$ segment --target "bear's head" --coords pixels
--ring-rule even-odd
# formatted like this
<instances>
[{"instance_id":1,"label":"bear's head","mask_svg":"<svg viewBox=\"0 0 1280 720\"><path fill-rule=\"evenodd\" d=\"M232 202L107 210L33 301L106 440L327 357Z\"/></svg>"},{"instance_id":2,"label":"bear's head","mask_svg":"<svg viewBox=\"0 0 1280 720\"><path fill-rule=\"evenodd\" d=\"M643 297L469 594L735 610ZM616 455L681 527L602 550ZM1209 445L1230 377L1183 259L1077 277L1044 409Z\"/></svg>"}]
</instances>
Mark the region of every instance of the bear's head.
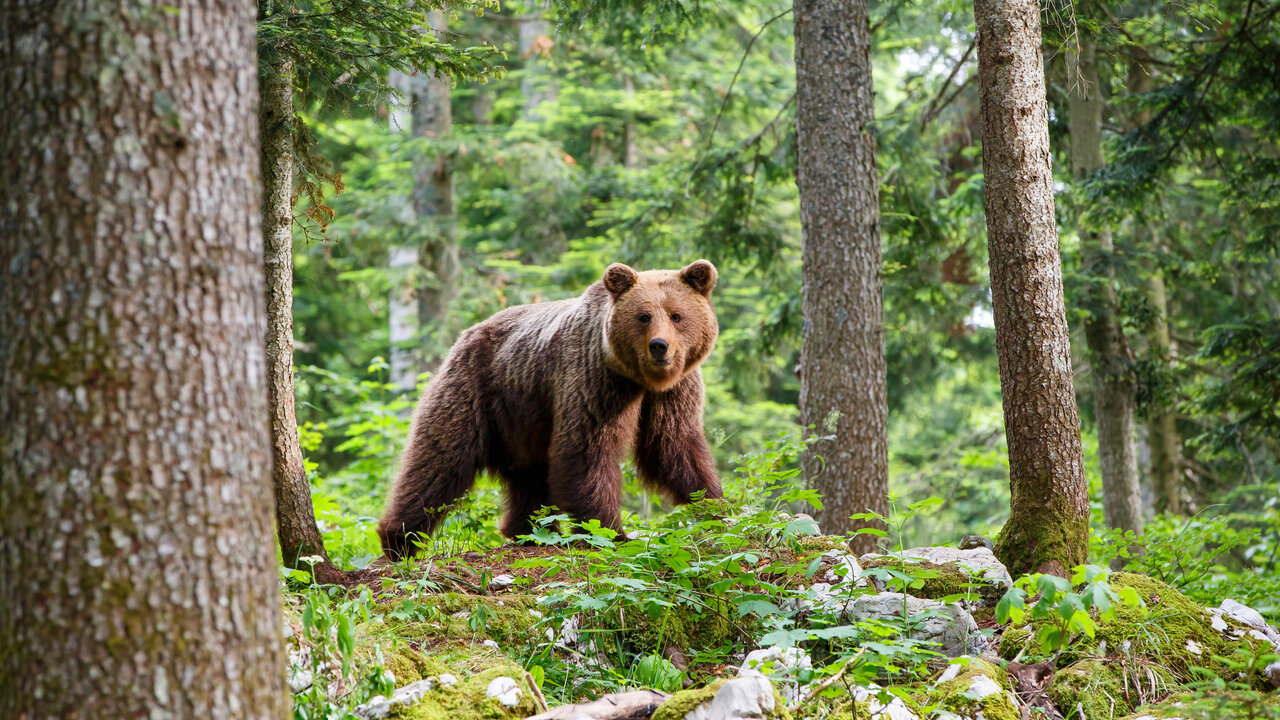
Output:
<instances>
[{"instance_id":1,"label":"bear's head","mask_svg":"<svg viewBox=\"0 0 1280 720\"><path fill-rule=\"evenodd\" d=\"M710 297L717 279L717 272L709 261L699 260L679 270L659 270L639 272L623 264L610 265L603 275L602 284L612 297L613 304L606 333L609 355L616 369L650 391L668 391L689 373L695 370L711 351L718 334L718 325Z\"/></svg>"}]
</instances>

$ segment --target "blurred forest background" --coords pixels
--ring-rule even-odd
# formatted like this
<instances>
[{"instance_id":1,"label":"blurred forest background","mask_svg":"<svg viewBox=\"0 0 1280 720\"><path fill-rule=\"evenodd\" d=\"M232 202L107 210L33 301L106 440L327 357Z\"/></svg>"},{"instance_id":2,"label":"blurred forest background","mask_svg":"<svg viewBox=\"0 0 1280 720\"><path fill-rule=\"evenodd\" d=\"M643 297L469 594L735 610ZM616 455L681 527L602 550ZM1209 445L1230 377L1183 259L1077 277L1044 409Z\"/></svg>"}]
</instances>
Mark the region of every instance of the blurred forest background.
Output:
<instances>
[{"instance_id":1,"label":"blurred forest background","mask_svg":"<svg viewBox=\"0 0 1280 720\"><path fill-rule=\"evenodd\" d=\"M400 452L416 391L462 330L506 306L576 296L615 260L643 269L677 267L706 256L720 268L716 296L722 339L706 366L706 425L721 471L798 433L801 232L795 175L795 47L789 3L724 1L635 3L461 5L431 16L436 35L457 49L490 46L502 52L476 80L452 82L394 69L374 82L357 73L299 72L295 79L300 174L293 230L297 413L317 515L330 553L341 567L361 567L380 554L372 528ZM1049 4L1044 15L1050 129L1067 308L1096 539L1105 531L1098 445L1132 446L1147 535L1172 543L1192 532L1234 577L1275 585L1280 519L1280 258L1280 98L1275 16L1280 6L1236 2ZM883 261L890 489L902 504L938 496L946 503L906 541L915 545L954 542L967 532L993 537L1009 513L1009 481L988 277L973 17L967 3L874 2L871 17ZM495 545L496 485L482 482L477 511L456 516L450 533ZM1085 329L1102 315L1115 321L1108 379L1099 383ZM1131 403L1131 437L1100 436L1097 407L1113 408ZM1081 87L1097 87L1102 101L1090 128L1068 122ZM627 511L648 515L661 509L628 475ZM1102 154L1092 161L1083 153L1091 141Z\"/></svg>"}]
</instances>

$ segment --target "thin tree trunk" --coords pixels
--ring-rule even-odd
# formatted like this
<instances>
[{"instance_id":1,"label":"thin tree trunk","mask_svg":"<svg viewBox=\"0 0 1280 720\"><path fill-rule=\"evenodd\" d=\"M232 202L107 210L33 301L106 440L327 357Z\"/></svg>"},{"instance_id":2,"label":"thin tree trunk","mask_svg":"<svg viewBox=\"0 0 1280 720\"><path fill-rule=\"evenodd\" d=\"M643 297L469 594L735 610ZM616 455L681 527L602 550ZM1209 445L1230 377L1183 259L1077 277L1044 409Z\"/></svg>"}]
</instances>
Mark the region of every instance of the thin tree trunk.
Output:
<instances>
[{"instance_id":1,"label":"thin tree trunk","mask_svg":"<svg viewBox=\"0 0 1280 720\"><path fill-rule=\"evenodd\" d=\"M545 102L554 102L558 96L558 89L553 79L547 78L546 58L549 57L552 44L550 37L550 23L541 16L545 13L545 2L539 2L536 13L517 18L519 56L525 62L520 85L524 99L523 114L525 119L537 121L543 118L537 108Z\"/></svg>"},{"instance_id":2,"label":"thin tree trunk","mask_svg":"<svg viewBox=\"0 0 1280 720\"><path fill-rule=\"evenodd\" d=\"M1040 5L1033 0L975 0L983 138L985 201L994 318L1010 468L1011 507L1009 519L997 539L996 553L1012 573L1041 572L1064 576L1087 558L1089 509L1077 410L1072 385L1072 373L1055 215L1041 42Z\"/></svg>"},{"instance_id":3,"label":"thin tree trunk","mask_svg":"<svg viewBox=\"0 0 1280 720\"><path fill-rule=\"evenodd\" d=\"M0 532L0 718L284 718L288 713L275 552L272 540L263 330L262 240L259 211L254 3L223 0L174 0L175 13L149 12L134 2L108 0L71 4L14 0L0 25L0 102L6 113L0 145L5 171L0 177Z\"/></svg>"},{"instance_id":4,"label":"thin tree trunk","mask_svg":"<svg viewBox=\"0 0 1280 720\"><path fill-rule=\"evenodd\" d=\"M444 319L459 264L458 248L455 238L454 181L450 158L444 152L416 154L414 162L413 207L420 226L426 235L418 254L424 277L417 290L419 326L424 334L422 345L425 350L428 370L437 366L448 348L426 334L439 332ZM451 81L436 74L421 73L413 79L413 137L437 140L448 139L452 131ZM436 36L443 39L447 28L444 14L438 10L427 13L430 26Z\"/></svg>"},{"instance_id":5,"label":"thin tree trunk","mask_svg":"<svg viewBox=\"0 0 1280 720\"><path fill-rule=\"evenodd\" d=\"M292 300L293 264L292 244L294 168L293 125L294 114L293 99L294 68L291 60L281 57L263 67L261 112L262 192L266 313L266 362L270 400L270 425L273 454L272 477L275 490L277 531L283 563L292 568L311 568L302 558L318 556L323 560L315 566L317 581L332 582L337 571L330 562L317 526L298 434L294 397Z\"/></svg>"},{"instance_id":6,"label":"thin tree trunk","mask_svg":"<svg viewBox=\"0 0 1280 720\"><path fill-rule=\"evenodd\" d=\"M1181 440L1176 423L1176 404L1152 403L1147 415L1147 426L1151 455L1151 484L1155 490L1157 510L1171 514L1179 515L1184 513L1183 492L1181 477ZM1157 263L1151 263L1148 269L1149 300L1155 312L1155 318L1148 334L1149 351L1152 356L1163 359L1171 368L1176 359L1177 347L1170 334L1169 303L1164 274ZM1129 92L1135 96L1147 93L1151 88L1151 73L1147 66L1144 52L1139 51L1138 56L1129 62ZM1163 254L1165 249L1150 227L1147 218L1140 216L1135 219L1135 243L1137 247ZM1136 126L1147 123L1150 111L1142 110L1135 114L1132 124Z\"/></svg>"},{"instance_id":7,"label":"thin tree trunk","mask_svg":"<svg viewBox=\"0 0 1280 720\"><path fill-rule=\"evenodd\" d=\"M1105 520L1109 528L1142 532L1143 518L1135 444L1135 391L1132 356L1120 324L1111 259L1114 247L1110 229L1086 217L1080 217L1079 230L1083 247L1086 288L1083 304L1090 313L1085 323L1085 334L1098 436ZM1080 183L1104 165L1102 142L1102 92L1094 39L1083 32L1079 41L1079 53L1069 53L1069 66L1074 72L1070 82L1069 115L1073 177Z\"/></svg>"},{"instance_id":8,"label":"thin tree trunk","mask_svg":"<svg viewBox=\"0 0 1280 720\"><path fill-rule=\"evenodd\" d=\"M875 523L849 520L851 514L871 511L888 514L886 366L882 308L881 251L871 68L869 56L869 14L866 0L795 0L794 9L796 52L798 170L803 242L803 327L800 407L802 424L834 438L813 443L802 459L806 480L825 497L821 521L825 532L843 534ZM855 553L873 550L877 542L873 535L859 535L851 542Z\"/></svg>"}]
</instances>

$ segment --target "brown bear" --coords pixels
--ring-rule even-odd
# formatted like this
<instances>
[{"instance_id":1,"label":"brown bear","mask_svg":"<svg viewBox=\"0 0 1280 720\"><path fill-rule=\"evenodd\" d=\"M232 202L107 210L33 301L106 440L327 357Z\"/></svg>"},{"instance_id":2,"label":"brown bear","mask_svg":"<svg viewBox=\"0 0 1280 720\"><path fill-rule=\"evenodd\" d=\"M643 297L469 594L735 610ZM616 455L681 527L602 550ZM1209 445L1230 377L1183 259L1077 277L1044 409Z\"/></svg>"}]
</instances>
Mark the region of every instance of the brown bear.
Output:
<instances>
[{"instance_id":1,"label":"brown bear","mask_svg":"<svg viewBox=\"0 0 1280 720\"><path fill-rule=\"evenodd\" d=\"M485 468L503 482L506 510L500 531L510 539L530 532L532 514L543 506L554 506L578 520L594 519L621 534L622 477L619 462L631 447L642 481L684 504L699 490L708 498L721 498L722 492L702 426L703 385L699 366L713 348L719 330L710 297L718 275L712 263L702 259L681 269L638 272L623 264L609 265L602 278L575 299L506 308L463 333L420 398L398 477L378 529L385 553L392 560L413 552L412 536L430 534L448 513L446 507L469 492L480 469Z\"/></svg>"}]
</instances>

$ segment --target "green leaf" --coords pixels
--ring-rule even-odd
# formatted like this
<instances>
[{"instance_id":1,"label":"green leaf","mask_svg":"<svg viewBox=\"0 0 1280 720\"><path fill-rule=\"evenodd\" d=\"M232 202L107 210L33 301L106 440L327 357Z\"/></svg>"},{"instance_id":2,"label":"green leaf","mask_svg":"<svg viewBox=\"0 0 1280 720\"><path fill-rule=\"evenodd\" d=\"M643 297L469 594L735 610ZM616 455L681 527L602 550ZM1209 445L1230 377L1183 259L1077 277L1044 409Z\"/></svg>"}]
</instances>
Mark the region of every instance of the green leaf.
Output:
<instances>
[{"instance_id":1,"label":"green leaf","mask_svg":"<svg viewBox=\"0 0 1280 720\"><path fill-rule=\"evenodd\" d=\"M774 603L762 600L749 600L738 604L738 616L742 617L753 612L762 616L782 614L780 608Z\"/></svg>"},{"instance_id":2,"label":"green leaf","mask_svg":"<svg viewBox=\"0 0 1280 720\"><path fill-rule=\"evenodd\" d=\"M673 693L682 689L685 673L676 668L671 662L655 654L646 656L640 660L636 668L635 679L642 684L667 693Z\"/></svg>"},{"instance_id":3,"label":"green leaf","mask_svg":"<svg viewBox=\"0 0 1280 720\"><path fill-rule=\"evenodd\" d=\"M1020 588L1013 586L1008 589L998 602L996 608L996 615L997 623L1002 624L1009 622L1020 625L1026 613L1026 592Z\"/></svg>"}]
</instances>

